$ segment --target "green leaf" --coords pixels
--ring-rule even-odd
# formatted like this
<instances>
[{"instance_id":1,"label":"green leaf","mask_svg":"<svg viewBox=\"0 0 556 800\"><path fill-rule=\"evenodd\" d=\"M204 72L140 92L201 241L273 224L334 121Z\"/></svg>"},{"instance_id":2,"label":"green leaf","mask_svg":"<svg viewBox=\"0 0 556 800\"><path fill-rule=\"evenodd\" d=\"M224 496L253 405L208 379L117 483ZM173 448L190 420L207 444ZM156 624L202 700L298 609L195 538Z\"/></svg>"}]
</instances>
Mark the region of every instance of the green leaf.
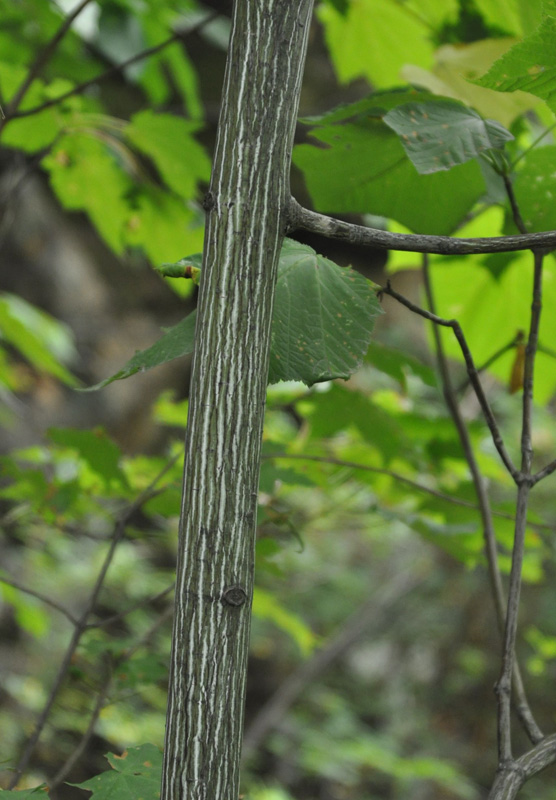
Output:
<instances>
[{"instance_id":1,"label":"green leaf","mask_svg":"<svg viewBox=\"0 0 556 800\"><path fill-rule=\"evenodd\" d=\"M153 264L177 259L181 253L202 248L204 235L203 220L184 199L157 186L143 184L133 192L132 208L124 229L123 234L126 244L141 247Z\"/></svg>"},{"instance_id":2,"label":"green leaf","mask_svg":"<svg viewBox=\"0 0 556 800\"><path fill-rule=\"evenodd\" d=\"M36 638L43 638L50 632L51 624L51 619L46 611L41 605L37 599L28 595L9 585L0 583L0 595L5 603L10 604L13 609L15 618L19 626L27 633Z\"/></svg>"},{"instance_id":3,"label":"green leaf","mask_svg":"<svg viewBox=\"0 0 556 800\"><path fill-rule=\"evenodd\" d=\"M106 757L112 767L112 771L107 771L79 784L70 784L79 788L92 792L92 800L146 800L160 797L160 786L162 763L162 751L153 744L144 744L139 746L130 748L120 756L109 753Z\"/></svg>"},{"instance_id":4,"label":"green leaf","mask_svg":"<svg viewBox=\"0 0 556 800\"><path fill-rule=\"evenodd\" d=\"M477 81L479 85L502 92L525 91L545 100L552 111L556 112L556 16L546 16L536 31L517 44L499 59L484 76Z\"/></svg>"},{"instance_id":5,"label":"green leaf","mask_svg":"<svg viewBox=\"0 0 556 800\"><path fill-rule=\"evenodd\" d=\"M484 120L478 113L462 104L448 100L434 100L421 103L407 103L393 109L385 115L384 122L399 135L405 151L420 174L426 174L449 169L477 157L483 152L494 149L502 150L506 142L511 140L515 137L499 123L493 120Z\"/></svg>"},{"instance_id":6,"label":"green leaf","mask_svg":"<svg viewBox=\"0 0 556 800\"><path fill-rule=\"evenodd\" d=\"M67 123L67 108L62 104L43 111L36 115L10 120L2 132L2 144L7 147L13 147L31 153L41 150L51 144L55 138L63 129ZM20 65L3 61L0 65L0 83L5 100L3 102L7 103L27 76L28 70ZM35 79L20 105L21 110L35 107L49 99L45 90L45 85L43 81ZM48 88L48 93L55 92L63 92L73 85L67 81L56 80ZM5 55L5 49L1 51Z\"/></svg>"},{"instance_id":7,"label":"green leaf","mask_svg":"<svg viewBox=\"0 0 556 800\"><path fill-rule=\"evenodd\" d=\"M154 684L162 680L167 679L168 671L167 667L162 664L159 657L154 653L148 653L141 656L135 655L119 664L115 677L121 687L125 687L127 690L144 685Z\"/></svg>"},{"instance_id":8,"label":"green leaf","mask_svg":"<svg viewBox=\"0 0 556 800\"><path fill-rule=\"evenodd\" d=\"M199 80L195 69L185 50L183 42L178 42L166 48L161 55L161 61L168 66L175 80L175 84L182 94L187 112L187 116L194 120L202 119L204 115L204 110L199 91ZM167 36L166 30L163 39Z\"/></svg>"},{"instance_id":9,"label":"green leaf","mask_svg":"<svg viewBox=\"0 0 556 800\"><path fill-rule=\"evenodd\" d=\"M37 370L53 375L67 385L76 386L78 381L61 362L61 359L68 360L75 356L74 346L67 328L44 312L29 304L21 298L3 293L0 297L0 338L7 341L18 350Z\"/></svg>"},{"instance_id":10,"label":"green leaf","mask_svg":"<svg viewBox=\"0 0 556 800\"><path fill-rule=\"evenodd\" d=\"M308 246L286 239L281 252L275 299L271 344L269 384L282 380L299 380L308 385L336 378L346 378L358 368L366 352L374 326L374 320L381 310L373 285L362 276L350 269L341 267L321 256Z\"/></svg>"},{"instance_id":11,"label":"green leaf","mask_svg":"<svg viewBox=\"0 0 556 800\"><path fill-rule=\"evenodd\" d=\"M259 480L259 490L269 495L275 492L276 483L297 486L305 486L309 487L314 486L314 482L303 473L299 471L299 466L294 462L291 467L283 467L274 465L271 461L267 459L261 465Z\"/></svg>"},{"instance_id":12,"label":"green leaf","mask_svg":"<svg viewBox=\"0 0 556 800\"><path fill-rule=\"evenodd\" d=\"M196 315L194 311L173 327L166 330L165 334L153 345L147 349L136 353L126 364L123 368L112 376L97 384L79 391L94 391L104 387L116 380L120 380L160 365L174 359L188 354L193 351Z\"/></svg>"},{"instance_id":13,"label":"green leaf","mask_svg":"<svg viewBox=\"0 0 556 800\"><path fill-rule=\"evenodd\" d=\"M341 16L345 16L349 8L349 0L325 0L325 2L328 2Z\"/></svg>"},{"instance_id":14,"label":"green leaf","mask_svg":"<svg viewBox=\"0 0 556 800\"><path fill-rule=\"evenodd\" d=\"M475 4L481 15L485 21L490 27L497 28L501 28L505 31L514 36L520 37L523 33L522 4L522 0L475 0ZM540 8L540 3L536 0L526 0L528 5L535 7L536 5Z\"/></svg>"},{"instance_id":15,"label":"green leaf","mask_svg":"<svg viewBox=\"0 0 556 800\"><path fill-rule=\"evenodd\" d=\"M348 268L342 268L321 256L308 246L286 239L280 257L271 340L269 383L284 380L299 380L309 385L339 377L346 378L358 368L367 350L374 324L374 319L381 311L373 285L362 276ZM192 352L194 340L195 316L195 311L169 330L152 347L137 353L118 373L85 391L90 391L102 388L115 380L119 380ZM170 271L183 271L183 265L192 266L201 263L201 256L197 254L170 266Z\"/></svg>"},{"instance_id":16,"label":"green leaf","mask_svg":"<svg viewBox=\"0 0 556 800\"><path fill-rule=\"evenodd\" d=\"M294 162L303 172L307 186L316 207L326 213L368 213L393 218L415 233L451 234L486 189L478 162L472 161L449 170L420 176L407 156L397 134L383 122L383 118L389 110L404 103L431 100L429 92L405 91L378 93L350 106L345 106L309 122L317 126L310 134L321 146L299 145L294 150Z\"/></svg>"},{"instance_id":17,"label":"green leaf","mask_svg":"<svg viewBox=\"0 0 556 800\"><path fill-rule=\"evenodd\" d=\"M200 146L184 133L182 140L181 164L173 169L174 185L179 190L177 194L149 181L136 156L120 138L121 122L102 117L103 129L97 128L98 121L94 118L88 122L87 133L77 130L62 137L52 151L41 163L49 170L52 185L60 200L68 208L86 211L100 233L115 252L122 254L128 245L141 247L153 263L176 258L185 251L202 246L203 222L191 203L198 182L206 173L206 156L198 151ZM177 137L185 121L174 118L178 130L164 118L158 131L159 120L148 117L136 130L130 125L126 129L137 136L136 146L144 148L154 161L165 180L171 168L172 158L176 156L176 143L171 147L169 131ZM160 150L150 141L158 132L161 138Z\"/></svg>"},{"instance_id":18,"label":"green leaf","mask_svg":"<svg viewBox=\"0 0 556 800\"><path fill-rule=\"evenodd\" d=\"M396 417L381 408L362 393L334 384L329 391L319 395L312 412L308 416L311 426L311 439L329 438L354 426L366 441L372 453L380 453L383 462L387 463L402 453L412 463L417 456L417 450L410 446L410 441L404 433Z\"/></svg>"},{"instance_id":19,"label":"green leaf","mask_svg":"<svg viewBox=\"0 0 556 800\"><path fill-rule=\"evenodd\" d=\"M473 520L458 522L444 522L423 514L411 513L381 509L381 514L386 519L399 520L421 536L457 559L470 565L476 565L482 554L483 543L475 513Z\"/></svg>"},{"instance_id":20,"label":"green leaf","mask_svg":"<svg viewBox=\"0 0 556 800\"><path fill-rule=\"evenodd\" d=\"M51 441L60 446L70 448L76 451L81 459L108 485L115 483L119 485L127 485L127 481L120 467L121 452L117 445L109 438L105 431L100 428L92 430L80 430L68 428L59 429L52 428L47 432Z\"/></svg>"},{"instance_id":21,"label":"green leaf","mask_svg":"<svg viewBox=\"0 0 556 800\"><path fill-rule=\"evenodd\" d=\"M514 180L514 190L519 209L526 227L530 232L546 231L556 229L556 146L552 145L535 149L528 154ZM515 228L512 220L509 227L513 233ZM510 232L507 225L504 232Z\"/></svg>"},{"instance_id":22,"label":"green leaf","mask_svg":"<svg viewBox=\"0 0 556 800\"><path fill-rule=\"evenodd\" d=\"M128 141L153 160L167 186L183 198L190 200L195 194L199 180L208 181L210 174L210 162L202 146L194 139L192 134L199 129L199 123L189 121L172 115L155 113L149 109L134 115L125 132Z\"/></svg>"},{"instance_id":23,"label":"green leaf","mask_svg":"<svg viewBox=\"0 0 556 800\"><path fill-rule=\"evenodd\" d=\"M157 424L175 427L181 427L185 428L187 423L188 403L187 399L179 401L174 399L174 393L170 390L162 393L156 401L152 409L153 419Z\"/></svg>"},{"instance_id":24,"label":"green leaf","mask_svg":"<svg viewBox=\"0 0 556 800\"><path fill-rule=\"evenodd\" d=\"M3 796L2 800L27 800L32 797L35 800L38 798L48 798L48 787L45 783L32 789L16 790L6 790L0 789L0 792Z\"/></svg>"},{"instance_id":25,"label":"green leaf","mask_svg":"<svg viewBox=\"0 0 556 800\"><path fill-rule=\"evenodd\" d=\"M197 73L187 54L184 41L179 41L167 46L144 62L138 80L148 94L152 107L162 106L175 98L176 89L183 96L188 118L200 120L203 116L203 106L200 98ZM148 46L156 46L168 38L168 30L174 30L177 24L182 25L186 22L186 15L164 4L150 2L150 8L144 5L141 10L143 32ZM191 19L196 16L189 7L186 13L188 26L192 24ZM198 16L202 19L203 13L200 9Z\"/></svg>"},{"instance_id":26,"label":"green leaf","mask_svg":"<svg viewBox=\"0 0 556 800\"><path fill-rule=\"evenodd\" d=\"M528 94L521 92L511 94L499 92L478 85L473 81L488 71L494 62L498 59L515 44L515 39L505 38L475 40L465 44L444 45L436 51L434 68L430 71L411 65L404 68L403 76L410 84L427 89L434 94L458 100L475 109L482 117L495 119L506 127L510 126L514 119L538 104L539 100Z\"/></svg>"},{"instance_id":27,"label":"green leaf","mask_svg":"<svg viewBox=\"0 0 556 800\"><path fill-rule=\"evenodd\" d=\"M125 198L133 185L131 179L121 168L105 144L92 136L81 132L76 132L62 137L49 155L43 159L42 164L50 173L51 184L59 199L66 208L86 211L102 236L117 254L124 251L124 229L130 213L129 204Z\"/></svg>"},{"instance_id":28,"label":"green leaf","mask_svg":"<svg viewBox=\"0 0 556 800\"><path fill-rule=\"evenodd\" d=\"M431 40L429 23L420 12L420 5L416 3L418 12L392 0L359 0L350 4L346 14L329 4L320 6L317 11L318 17L324 28L326 41L339 81L343 84L364 76L373 86L381 87L396 84L399 80L401 68L407 63L428 67L432 62L434 47ZM449 0L443 4L428 2L440 9L444 6L446 18L452 16L456 8L455 0Z\"/></svg>"}]
</instances>

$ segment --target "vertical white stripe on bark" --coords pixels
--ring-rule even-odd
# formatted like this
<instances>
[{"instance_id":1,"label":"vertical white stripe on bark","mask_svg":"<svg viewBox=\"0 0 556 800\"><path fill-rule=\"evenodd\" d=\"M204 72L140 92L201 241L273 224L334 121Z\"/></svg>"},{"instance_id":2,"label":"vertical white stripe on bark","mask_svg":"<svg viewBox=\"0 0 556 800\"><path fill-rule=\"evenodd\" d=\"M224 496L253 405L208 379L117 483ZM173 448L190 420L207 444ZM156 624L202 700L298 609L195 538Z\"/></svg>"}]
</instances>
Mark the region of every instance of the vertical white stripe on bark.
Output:
<instances>
[{"instance_id":1,"label":"vertical white stripe on bark","mask_svg":"<svg viewBox=\"0 0 556 800\"><path fill-rule=\"evenodd\" d=\"M212 205L208 213L186 443L184 488L176 592L176 605L162 793L162 800L237 800L253 577L256 506L274 288L289 194L290 158L313 0L236 0L210 194ZM226 589L241 587L236 597L226 601ZM242 591L247 602L234 605Z\"/></svg>"}]
</instances>

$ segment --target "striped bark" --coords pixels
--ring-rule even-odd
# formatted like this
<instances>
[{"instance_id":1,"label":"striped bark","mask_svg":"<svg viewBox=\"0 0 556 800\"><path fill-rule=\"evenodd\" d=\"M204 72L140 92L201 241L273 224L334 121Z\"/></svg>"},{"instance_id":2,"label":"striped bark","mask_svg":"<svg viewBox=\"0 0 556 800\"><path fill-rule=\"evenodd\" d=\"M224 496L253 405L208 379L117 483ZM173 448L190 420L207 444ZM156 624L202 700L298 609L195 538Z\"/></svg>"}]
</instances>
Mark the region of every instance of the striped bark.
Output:
<instances>
[{"instance_id":1,"label":"striped bark","mask_svg":"<svg viewBox=\"0 0 556 800\"><path fill-rule=\"evenodd\" d=\"M183 499L177 574L176 603L161 800L237 800L254 565L254 532L274 287L288 209L290 158L313 0L236 0L210 191L206 196L207 222L186 443Z\"/></svg>"}]
</instances>

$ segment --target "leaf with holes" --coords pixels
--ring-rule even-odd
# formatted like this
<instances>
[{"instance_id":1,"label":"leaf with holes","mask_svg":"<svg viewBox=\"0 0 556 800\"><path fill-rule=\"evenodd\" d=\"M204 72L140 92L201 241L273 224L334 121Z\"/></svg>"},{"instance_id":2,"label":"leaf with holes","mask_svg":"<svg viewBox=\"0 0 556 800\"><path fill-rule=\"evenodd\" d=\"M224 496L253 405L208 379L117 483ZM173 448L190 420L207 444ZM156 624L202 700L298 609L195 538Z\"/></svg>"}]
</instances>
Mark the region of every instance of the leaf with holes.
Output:
<instances>
[{"instance_id":1,"label":"leaf with holes","mask_svg":"<svg viewBox=\"0 0 556 800\"><path fill-rule=\"evenodd\" d=\"M284 380L298 380L308 385L336 378L348 378L360 365L369 345L375 318L381 311L374 284L349 268L341 268L333 262L319 255L310 247L285 238L279 262L271 340L269 384ZM151 347L134 355L121 370L109 378L85 390L90 391L100 389L116 380L123 379L189 353L193 350L196 314L194 312L171 328ZM183 259L175 265L163 265L164 274L184 277L184 264L196 269L201 257L197 255Z\"/></svg>"},{"instance_id":2,"label":"leaf with holes","mask_svg":"<svg viewBox=\"0 0 556 800\"><path fill-rule=\"evenodd\" d=\"M338 108L321 116L300 120L305 124L313 125L310 135L319 145L301 144L294 148L294 163L303 173L309 193L317 210L335 215L358 212L390 217L416 233L450 234L485 192L485 183L479 164L473 160L449 170L423 175L418 173L401 144L400 137L384 122L384 118L393 108L413 102L428 102L434 99L430 93L413 90L397 90L388 92L377 92L358 102Z\"/></svg>"},{"instance_id":3,"label":"leaf with holes","mask_svg":"<svg viewBox=\"0 0 556 800\"><path fill-rule=\"evenodd\" d=\"M374 285L359 274L349 268L342 268L305 245L286 239L281 253L275 299L270 360L269 384L282 380L299 380L308 385L336 378L348 378L359 366L368 348L376 317L381 311Z\"/></svg>"},{"instance_id":4,"label":"leaf with holes","mask_svg":"<svg viewBox=\"0 0 556 800\"><path fill-rule=\"evenodd\" d=\"M512 134L496 121L483 119L478 113L462 104L451 100L434 100L429 102L416 103L410 102L390 110L384 117L384 122L399 135L405 151L420 174L428 174L449 169L477 157L482 153L493 149L502 150L506 142L514 138Z\"/></svg>"}]
</instances>

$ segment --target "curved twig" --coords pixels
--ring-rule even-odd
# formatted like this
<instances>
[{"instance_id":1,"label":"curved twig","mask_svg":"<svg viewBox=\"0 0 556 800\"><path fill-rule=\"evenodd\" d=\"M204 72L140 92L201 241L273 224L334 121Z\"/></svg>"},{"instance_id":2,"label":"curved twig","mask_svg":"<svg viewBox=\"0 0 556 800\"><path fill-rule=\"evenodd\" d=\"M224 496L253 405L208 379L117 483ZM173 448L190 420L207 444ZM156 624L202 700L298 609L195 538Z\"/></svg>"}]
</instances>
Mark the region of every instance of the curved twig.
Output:
<instances>
[{"instance_id":1,"label":"curved twig","mask_svg":"<svg viewBox=\"0 0 556 800\"><path fill-rule=\"evenodd\" d=\"M77 625L79 621L70 611L60 604L50 598L46 595L22 584L13 579L0 575L0 583L2 583L12 587L24 593L39 599L47 605L63 614L73 625Z\"/></svg>"},{"instance_id":2,"label":"curved twig","mask_svg":"<svg viewBox=\"0 0 556 800\"><path fill-rule=\"evenodd\" d=\"M381 288L380 293L389 295L413 312L438 325L452 329L462 352L466 365L469 378L481 407L484 416L490 431L493 442L505 467L516 481L519 477L519 471L515 466L506 448L495 418L478 376L478 372L461 327L456 319L447 320L416 305L393 289L388 281L387 287Z\"/></svg>"},{"instance_id":3,"label":"curved twig","mask_svg":"<svg viewBox=\"0 0 556 800\"><path fill-rule=\"evenodd\" d=\"M486 488L457 399L452 382L442 340L437 327L433 324L433 333L435 341L437 360L443 386L446 404L454 422L470 470L478 501L483 529L484 548L487 561L490 583L498 628L503 637L506 618L506 603L498 559L496 538L492 519L493 514ZM516 661L513 676L513 685L515 692L515 708L523 727L534 745L542 739L543 734L536 722L526 696L524 684L519 666ZM429 308L433 313L436 308L432 285L430 278L428 259L426 254L423 258L423 270L425 289Z\"/></svg>"}]
</instances>

